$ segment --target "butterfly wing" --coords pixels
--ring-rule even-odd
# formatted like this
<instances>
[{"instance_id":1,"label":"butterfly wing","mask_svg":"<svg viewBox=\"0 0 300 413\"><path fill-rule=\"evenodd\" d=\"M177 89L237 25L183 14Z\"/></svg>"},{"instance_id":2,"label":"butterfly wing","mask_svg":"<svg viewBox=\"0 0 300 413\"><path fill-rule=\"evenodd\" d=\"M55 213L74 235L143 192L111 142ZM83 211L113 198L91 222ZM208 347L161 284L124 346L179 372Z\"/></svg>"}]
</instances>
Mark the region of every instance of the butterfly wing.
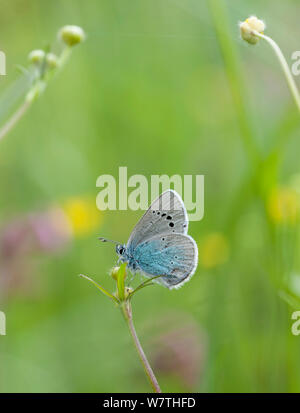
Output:
<instances>
[{"instance_id":1,"label":"butterfly wing","mask_svg":"<svg viewBox=\"0 0 300 413\"><path fill-rule=\"evenodd\" d=\"M128 249L134 250L137 245L147 239L160 234L178 233L187 234L188 228L188 216L183 202L178 193L172 190L167 190L158 197L151 205L136 225L131 234L127 244Z\"/></svg>"},{"instance_id":2,"label":"butterfly wing","mask_svg":"<svg viewBox=\"0 0 300 413\"><path fill-rule=\"evenodd\" d=\"M197 246L193 238L185 234L171 233L173 234L159 235L146 240L138 245L134 251L134 258L141 272L146 276L151 277L160 275L162 276L154 280L171 289L178 288L185 282L189 280L194 273L196 269L198 261L198 251Z\"/></svg>"}]
</instances>

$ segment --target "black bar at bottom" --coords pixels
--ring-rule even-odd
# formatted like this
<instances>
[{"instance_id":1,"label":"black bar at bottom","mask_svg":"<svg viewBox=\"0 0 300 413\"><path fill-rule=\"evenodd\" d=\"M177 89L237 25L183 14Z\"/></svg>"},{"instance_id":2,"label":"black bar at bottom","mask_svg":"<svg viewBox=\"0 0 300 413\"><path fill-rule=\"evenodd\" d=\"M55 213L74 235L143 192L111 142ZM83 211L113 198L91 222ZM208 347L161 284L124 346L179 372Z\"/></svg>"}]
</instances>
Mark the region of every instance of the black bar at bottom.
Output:
<instances>
[{"instance_id":1,"label":"black bar at bottom","mask_svg":"<svg viewBox=\"0 0 300 413\"><path fill-rule=\"evenodd\" d=\"M6 405L10 408L17 405L33 408L37 407L40 409L45 407L50 408L74 408L92 409L96 412L98 409L119 408L131 411L135 411L141 408L154 408L158 409L165 408L209 408L216 407L233 406L242 408L246 406L251 407L261 406L261 403L270 403L275 402L277 406L279 401L288 402L300 402L300 394L292 394L274 393L270 394L260 393L239 393L235 394L231 393L195 393L191 394L173 393L158 394L128 393L113 393L109 394L83 393L73 393L69 394L61 393L7 393L5 394L0 394L0 405L2 409Z\"/></svg>"}]
</instances>

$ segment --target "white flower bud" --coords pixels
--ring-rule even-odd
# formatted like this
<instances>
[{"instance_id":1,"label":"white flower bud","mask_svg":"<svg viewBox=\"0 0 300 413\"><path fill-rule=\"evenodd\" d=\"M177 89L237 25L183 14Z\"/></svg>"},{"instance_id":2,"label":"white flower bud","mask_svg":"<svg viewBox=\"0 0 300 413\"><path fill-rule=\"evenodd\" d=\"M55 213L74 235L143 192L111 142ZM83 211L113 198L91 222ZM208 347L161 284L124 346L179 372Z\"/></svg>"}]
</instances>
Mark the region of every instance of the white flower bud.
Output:
<instances>
[{"instance_id":1,"label":"white flower bud","mask_svg":"<svg viewBox=\"0 0 300 413\"><path fill-rule=\"evenodd\" d=\"M240 29L241 37L246 41L251 44L255 44L259 41L259 37L255 34L257 33L261 33L262 35L265 29L265 23L261 20L254 16L251 16L243 22L240 23Z\"/></svg>"},{"instance_id":2,"label":"white flower bud","mask_svg":"<svg viewBox=\"0 0 300 413\"><path fill-rule=\"evenodd\" d=\"M66 25L60 29L58 35L59 39L63 42L68 46L73 46L81 42L85 39L85 34L82 28L78 26L72 25Z\"/></svg>"},{"instance_id":3,"label":"white flower bud","mask_svg":"<svg viewBox=\"0 0 300 413\"><path fill-rule=\"evenodd\" d=\"M47 53L46 58L46 62L49 69L55 69L58 65L58 59L56 55L52 53Z\"/></svg>"},{"instance_id":4,"label":"white flower bud","mask_svg":"<svg viewBox=\"0 0 300 413\"><path fill-rule=\"evenodd\" d=\"M112 268L110 272L110 276L116 281L117 281L118 273L120 269L120 267L116 266Z\"/></svg>"},{"instance_id":5,"label":"white flower bud","mask_svg":"<svg viewBox=\"0 0 300 413\"><path fill-rule=\"evenodd\" d=\"M132 289L134 288L129 287L125 287L125 299L127 299L134 290Z\"/></svg>"},{"instance_id":6,"label":"white flower bud","mask_svg":"<svg viewBox=\"0 0 300 413\"><path fill-rule=\"evenodd\" d=\"M34 50L29 53L28 58L29 62L36 65L40 65L43 61L45 57L45 52L42 50Z\"/></svg>"}]
</instances>

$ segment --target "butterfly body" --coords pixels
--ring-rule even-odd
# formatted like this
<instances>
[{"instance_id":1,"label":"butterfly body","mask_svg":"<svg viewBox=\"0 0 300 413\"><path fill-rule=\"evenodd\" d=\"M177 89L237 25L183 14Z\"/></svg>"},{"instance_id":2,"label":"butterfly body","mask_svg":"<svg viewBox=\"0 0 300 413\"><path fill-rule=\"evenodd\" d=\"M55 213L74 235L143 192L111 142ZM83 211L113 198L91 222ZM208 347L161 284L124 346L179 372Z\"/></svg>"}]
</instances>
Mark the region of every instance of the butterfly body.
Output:
<instances>
[{"instance_id":1,"label":"butterfly body","mask_svg":"<svg viewBox=\"0 0 300 413\"><path fill-rule=\"evenodd\" d=\"M179 287L185 282L189 280L195 271L198 259L198 251L197 246L193 238L187 235L188 223L187 214L183 202L178 194L175 191L169 190L162 194L149 208L134 229L126 245L117 244L116 251L121 262L127 262L129 270L134 273L139 272L148 277L160 276L155 281L170 289Z\"/></svg>"}]
</instances>

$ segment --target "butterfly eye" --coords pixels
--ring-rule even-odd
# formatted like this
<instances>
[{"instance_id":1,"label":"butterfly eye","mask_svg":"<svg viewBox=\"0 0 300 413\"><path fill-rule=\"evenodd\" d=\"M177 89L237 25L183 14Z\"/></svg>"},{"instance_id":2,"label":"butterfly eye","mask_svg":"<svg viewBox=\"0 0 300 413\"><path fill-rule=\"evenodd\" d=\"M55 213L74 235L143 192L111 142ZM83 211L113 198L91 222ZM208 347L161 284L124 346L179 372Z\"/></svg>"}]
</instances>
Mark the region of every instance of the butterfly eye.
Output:
<instances>
[{"instance_id":1,"label":"butterfly eye","mask_svg":"<svg viewBox=\"0 0 300 413\"><path fill-rule=\"evenodd\" d=\"M117 245L116 247L116 251L119 255L123 255L125 251L125 248L121 245Z\"/></svg>"}]
</instances>

